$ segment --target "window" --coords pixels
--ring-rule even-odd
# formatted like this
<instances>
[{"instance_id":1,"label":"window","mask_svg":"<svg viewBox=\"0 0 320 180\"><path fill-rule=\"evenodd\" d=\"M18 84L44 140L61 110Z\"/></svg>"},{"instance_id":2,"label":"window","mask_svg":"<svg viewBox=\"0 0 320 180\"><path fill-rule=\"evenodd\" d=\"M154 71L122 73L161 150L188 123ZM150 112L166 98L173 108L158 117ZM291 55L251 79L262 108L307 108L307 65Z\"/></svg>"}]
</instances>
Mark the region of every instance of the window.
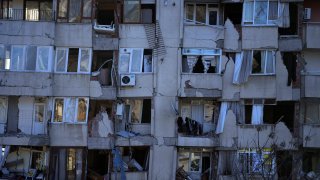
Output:
<instances>
[{"instance_id":1,"label":"window","mask_svg":"<svg viewBox=\"0 0 320 180\"><path fill-rule=\"evenodd\" d=\"M67 150L67 175L68 179L75 179L76 173L76 149L70 149L72 148L68 149Z\"/></svg>"},{"instance_id":2,"label":"window","mask_svg":"<svg viewBox=\"0 0 320 180\"><path fill-rule=\"evenodd\" d=\"M182 72L185 73L220 73L221 69L221 53L222 53L221 49L194 49L184 48L182 52L183 57L182 60Z\"/></svg>"},{"instance_id":3,"label":"window","mask_svg":"<svg viewBox=\"0 0 320 180\"><path fill-rule=\"evenodd\" d=\"M262 50L253 50L252 53L252 69L251 74L261 74L265 75L272 74L270 75L275 74L275 53L274 51Z\"/></svg>"},{"instance_id":4,"label":"window","mask_svg":"<svg viewBox=\"0 0 320 180\"><path fill-rule=\"evenodd\" d=\"M68 98L55 98L54 101L54 109L53 122L58 122L77 123L85 123L87 122L88 114L88 98L77 98L72 97Z\"/></svg>"},{"instance_id":5,"label":"window","mask_svg":"<svg viewBox=\"0 0 320 180\"><path fill-rule=\"evenodd\" d=\"M275 173L275 163L276 158L275 154L271 149L265 148L260 151L256 149L243 149L238 151L238 158L240 165L240 171L243 173L250 174L271 175Z\"/></svg>"},{"instance_id":6,"label":"window","mask_svg":"<svg viewBox=\"0 0 320 180\"><path fill-rule=\"evenodd\" d=\"M34 121L37 122L44 122L45 118L45 104L41 103L35 103L34 108Z\"/></svg>"},{"instance_id":7,"label":"window","mask_svg":"<svg viewBox=\"0 0 320 180\"><path fill-rule=\"evenodd\" d=\"M306 112L305 123L320 123L320 104L316 102L307 102L306 105Z\"/></svg>"},{"instance_id":8,"label":"window","mask_svg":"<svg viewBox=\"0 0 320 180\"><path fill-rule=\"evenodd\" d=\"M134 123L150 123L151 121L151 99L127 99L125 102L125 119L127 119L127 122Z\"/></svg>"},{"instance_id":9,"label":"window","mask_svg":"<svg viewBox=\"0 0 320 180\"><path fill-rule=\"evenodd\" d=\"M182 100L181 102L180 111L181 117L177 120L178 128L178 132L181 133L188 135L192 135L196 136L198 135L202 135L210 132L213 131L213 124L217 119L218 121L219 110L219 106L216 101L204 100Z\"/></svg>"},{"instance_id":10,"label":"window","mask_svg":"<svg viewBox=\"0 0 320 180\"><path fill-rule=\"evenodd\" d=\"M92 0L58 0L58 21L61 22L70 22L74 23L85 22L91 22L92 8Z\"/></svg>"},{"instance_id":11,"label":"window","mask_svg":"<svg viewBox=\"0 0 320 180\"><path fill-rule=\"evenodd\" d=\"M276 25L278 18L278 1L274 0L245 0L243 6L243 24L261 24Z\"/></svg>"},{"instance_id":12,"label":"window","mask_svg":"<svg viewBox=\"0 0 320 180\"><path fill-rule=\"evenodd\" d=\"M120 74L123 73L141 73L152 72L153 63L152 58L152 50L147 49L135 48L122 48L121 50L120 48L119 66L119 70Z\"/></svg>"},{"instance_id":13,"label":"window","mask_svg":"<svg viewBox=\"0 0 320 180\"><path fill-rule=\"evenodd\" d=\"M191 3L187 3L185 6L185 22L189 24L199 24L214 25L218 25L219 16L218 9L218 5L216 4L201 4Z\"/></svg>"},{"instance_id":14,"label":"window","mask_svg":"<svg viewBox=\"0 0 320 180\"><path fill-rule=\"evenodd\" d=\"M201 176L199 177L192 177L195 179L202 179L200 178L203 174L207 174L207 173L211 167L211 165L210 161L212 161L212 157L211 152L210 152L206 149L188 149L180 148L178 154L178 168L183 167L183 170L187 172L192 172L192 176ZM211 176L208 173L207 177Z\"/></svg>"},{"instance_id":15,"label":"window","mask_svg":"<svg viewBox=\"0 0 320 180\"><path fill-rule=\"evenodd\" d=\"M124 0L123 9L123 23L154 23L155 21L155 5L153 4L140 4L140 0Z\"/></svg>"},{"instance_id":16,"label":"window","mask_svg":"<svg viewBox=\"0 0 320 180\"><path fill-rule=\"evenodd\" d=\"M25 5L26 6L25 13L25 19L29 21L39 21L39 20L43 21L47 21L54 20L54 15L52 9L52 1L43 1L37 0L39 1L33 0L26 0Z\"/></svg>"},{"instance_id":17,"label":"window","mask_svg":"<svg viewBox=\"0 0 320 180\"><path fill-rule=\"evenodd\" d=\"M33 151L35 150L31 151L31 155L30 168L32 169L43 170L44 166L44 158L45 160L44 152L40 151Z\"/></svg>"},{"instance_id":18,"label":"window","mask_svg":"<svg viewBox=\"0 0 320 180\"><path fill-rule=\"evenodd\" d=\"M0 97L0 133L4 133L7 121L7 117L8 103L8 99L5 97Z\"/></svg>"},{"instance_id":19,"label":"window","mask_svg":"<svg viewBox=\"0 0 320 180\"><path fill-rule=\"evenodd\" d=\"M16 45L8 46L0 45L0 70L25 71L47 72L51 70L52 53L53 49L51 46L26 46Z\"/></svg>"},{"instance_id":20,"label":"window","mask_svg":"<svg viewBox=\"0 0 320 180\"><path fill-rule=\"evenodd\" d=\"M55 72L65 72L84 73L90 73L91 61L91 55L92 53L91 48L57 48L56 53L56 61Z\"/></svg>"}]
</instances>

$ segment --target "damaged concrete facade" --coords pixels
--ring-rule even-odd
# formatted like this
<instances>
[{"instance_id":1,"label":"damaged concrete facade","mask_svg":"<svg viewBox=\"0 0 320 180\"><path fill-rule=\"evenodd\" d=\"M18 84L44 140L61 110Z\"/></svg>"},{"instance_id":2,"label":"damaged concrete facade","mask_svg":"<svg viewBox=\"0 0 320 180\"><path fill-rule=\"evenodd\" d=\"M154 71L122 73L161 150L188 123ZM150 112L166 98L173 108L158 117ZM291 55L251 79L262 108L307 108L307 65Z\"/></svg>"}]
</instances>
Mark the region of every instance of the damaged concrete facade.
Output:
<instances>
[{"instance_id":1,"label":"damaged concrete facade","mask_svg":"<svg viewBox=\"0 0 320 180\"><path fill-rule=\"evenodd\" d=\"M23 177L54 180L63 179L195 179L315 179L320 177L320 128L319 57L320 3L310 0L106 0L0 0L0 144L2 148L0 161L3 179Z\"/></svg>"}]
</instances>

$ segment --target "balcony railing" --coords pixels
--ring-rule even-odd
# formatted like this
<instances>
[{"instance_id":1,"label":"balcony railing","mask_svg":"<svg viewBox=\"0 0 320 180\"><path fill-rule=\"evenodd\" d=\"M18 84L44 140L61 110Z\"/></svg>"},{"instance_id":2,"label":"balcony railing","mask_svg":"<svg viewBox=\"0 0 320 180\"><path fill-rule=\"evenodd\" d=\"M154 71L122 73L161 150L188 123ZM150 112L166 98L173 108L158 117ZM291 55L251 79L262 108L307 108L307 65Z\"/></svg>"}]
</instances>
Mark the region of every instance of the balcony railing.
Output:
<instances>
[{"instance_id":1,"label":"balcony railing","mask_svg":"<svg viewBox=\"0 0 320 180\"><path fill-rule=\"evenodd\" d=\"M55 11L51 10L47 10L29 9L16 9L8 8L10 9L4 8L6 9L0 9L0 19L17 20L36 21L54 21L55 19Z\"/></svg>"}]
</instances>

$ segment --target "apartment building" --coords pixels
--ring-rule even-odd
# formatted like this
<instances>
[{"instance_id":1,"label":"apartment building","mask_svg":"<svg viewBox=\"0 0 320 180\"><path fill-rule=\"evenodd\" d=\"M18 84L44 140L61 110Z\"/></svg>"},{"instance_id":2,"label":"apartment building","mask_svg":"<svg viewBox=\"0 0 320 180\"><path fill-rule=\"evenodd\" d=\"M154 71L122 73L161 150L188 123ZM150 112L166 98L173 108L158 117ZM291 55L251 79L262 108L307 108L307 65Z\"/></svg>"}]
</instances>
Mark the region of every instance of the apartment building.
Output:
<instances>
[{"instance_id":1,"label":"apartment building","mask_svg":"<svg viewBox=\"0 0 320 180\"><path fill-rule=\"evenodd\" d=\"M320 48L320 2L313 0L0 0L0 143L2 150L0 161L1 179L48 179L52 180L73 179L119 179L123 180L164 179L315 179L320 178L320 94L319 90L320 78L319 68Z\"/></svg>"}]
</instances>

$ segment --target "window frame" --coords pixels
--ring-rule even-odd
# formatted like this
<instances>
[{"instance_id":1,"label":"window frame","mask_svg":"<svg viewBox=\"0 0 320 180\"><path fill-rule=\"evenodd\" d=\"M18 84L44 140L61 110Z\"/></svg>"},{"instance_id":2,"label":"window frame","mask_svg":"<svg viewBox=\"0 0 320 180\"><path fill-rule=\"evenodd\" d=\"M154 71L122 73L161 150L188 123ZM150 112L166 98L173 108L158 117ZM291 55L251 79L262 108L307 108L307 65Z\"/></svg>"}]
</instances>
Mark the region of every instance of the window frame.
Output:
<instances>
[{"instance_id":1,"label":"window frame","mask_svg":"<svg viewBox=\"0 0 320 180\"><path fill-rule=\"evenodd\" d=\"M242 15L242 20L241 25L244 26L278 26L276 20L269 20L269 14L270 8L269 10L270 4L270 2L278 2L277 11L277 17L279 17L280 8L279 10L280 1L276 0L248 0L244 0L243 4ZM256 3L257 1L260 2L267 2L267 11L266 16L267 16L265 24L255 24L255 11ZM252 17L251 21L246 21L245 18L246 11L245 4L251 2L253 3L252 8Z\"/></svg>"},{"instance_id":2,"label":"window frame","mask_svg":"<svg viewBox=\"0 0 320 180\"><path fill-rule=\"evenodd\" d=\"M43 106L44 110L43 108L43 122L41 123L45 123L46 119L46 103L34 103L34 104L33 108L34 106L33 113L33 122L39 122L41 121L36 121L36 106Z\"/></svg>"},{"instance_id":3,"label":"window frame","mask_svg":"<svg viewBox=\"0 0 320 180\"><path fill-rule=\"evenodd\" d=\"M87 97L54 97L53 100L53 110L51 123L60 124L60 123L75 124L87 124L88 120L89 106L89 98ZM79 122L77 118L78 112L78 102L81 98L85 99L87 104L86 113L86 120L83 122ZM59 122L55 121L54 116L55 118L55 103L56 99L63 99L63 107L62 122ZM67 121L66 119L67 105L66 100L69 99L73 99L71 98L75 98L75 107L73 117L74 115L73 120Z\"/></svg>"},{"instance_id":4,"label":"window frame","mask_svg":"<svg viewBox=\"0 0 320 180\"><path fill-rule=\"evenodd\" d=\"M151 70L150 72L143 72L143 70L145 50L149 50L148 49L142 48L120 48L119 53L119 61L123 61L121 60L121 56L125 55L128 56L129 54L129 58L128 71L126 72L120 72L120 68L118 72L120 74L152 74L154 70L154 62L153 53L152 51L151 58L151 62L152 60L151 67L152 65ZM133 61L134 61L132 57L133 57L133 53L131 52L134 50L142 50L142 56L140 60L140 65L139 70L140 68L139 72L132 72L132 67ZM122 64L122 62L119 62L119 64Z\"/></svg>"},{"instance_id":5,"label":"window frame","mask_svg":"<svg viewBox=\"0 0 320 180\"><path fill-rule=\"evenodd\" d=\"M215 3L202 3L198 2L200 3L185 3L184 8L184 23L190 25L201 25L218 26L219 24L219 4ZM199 22L196 21L196 9L197 5L201 5L206 5L205 16L205 23ZM216 11L217 13L216 24L209 24L209 12L211 11ZM193 20L187 19L187 12L186 10L188 5L192 5L193 7ZM217 7L213 8L208 6L213 4L214 5L217 5Z\"/></svg>"},{"instance_id":6,"label":"window frame","mask_svg":"<svg viewBox=\"0 0 320 180\"><path fill-rule=\"evenodd\" d=\"M178 161L177 164L179 167L179 157L180 153L188 153L188 163L187 172L194 173L201 173L202 171L202 164L203 156L204 158L206 154L209 155L210 159L212 159L212 152L210 151L202 150L198 149L194 149L184 148L178 151L178 153L177 158L178 156L177 161ZM193 153L200 153L199 170L200 171L191 171L191 154ZM212 169L212 161L210 161L210 166Z\"/></svg>"},{"instance_id":7,"label":"window frame","mask_svg":"<svg viewBox=\"0 0 320 180\"><path fill-rule=\"evenodd\" d=\"M11 71L15 71L20 72L27 71L25 70L26 66L25 68L26 54L26 45L13 45L11 46L10 59L10 66L9 70ZM15 48L23 48L23 56L21 62L22 60L22 65L21 69L17 68L19 69L12 69L13 65L13 59L12 61L13 57L12 59L14 52L13 54L13 49Z\"/></svg>"},{"instance_id":8,"label":"window frame","mask_svg":"<svg viewBox=\"0 0 320 180\"><path fill-rule=\"evenodd\" d=\"M268 60L268 52L271 52L273 57L272 60L272 64L273 68L272 66L273 71L272 73L268 73L266 72L267 68L267 64L269 63L266 63L264 65L263 73L254 73L252 72L253 68L252 71L251 69L250 76L263 76L276 75L276 54L275 50L268 50L256 49L252 49L254 50L250 50L252 59L252 67L253 65L253 55L254 51L259 51L265 53L266 61L267 62Z\"/></svg>"},{"instance_id":9,"label":"window frame","mask_svg":"<svg viewBox=\"0 0 320 180\"><path fill-rule=\"evenodd\" d=\"M67 1L66 16L67 17L63 17L59 16L60 1L62 0L57 0L57 7L56 5L57 13L57 22L74 23L84 23L83 20L90 20L90 22L93 18L93 1L91 1L91 9L90 11L91 17L84 17L83 15L84 13L83 14L84 1L86 0L80 0L80 18L79 22L71 22L69 21L70 5L70 1L72 0L65 0ZM61 21L62 20L64 21Z\"/></svg>"},{"instance_id":10,"label":"window frame","mask_svg":"<svg viewBox=\"0 0 320 180\"><path fill-rule=\"evenodd\" d=\"M237 151L237 156L239 161L240 159L240 154L245 154L247 157L245 164L248 166L244 167L246 171L245 173L248 174L262 174L263 171L262 170L257 172L253 170L253 160L251 154L256 154L260 156L261 162L258 162L262 169L262 166L265 166L265 163L264 163L267 159L264 158L265 155L272 155L272 153L271 149L267 148L265 148L261 149L261 154L257 152L257 149L253 148L249 148L245 149L241 149ZM264 174L265 175L272 175L276 173L276 156L272 158L272 163L271 167L272 169L271 171ZM242 164L239 165L243 166Z\"/></svg>"},{"instance_id":11,"label":"window frame","mask_svg":"<svg viewBox=\"0 0 320 180\"><path fill-rule=\"evenodd\" d=\"M156 3L142 3L142 0L137 0L135 1L139 1L139 21L135 22L125 22L125 11L124 13L125 1L127 0L123 0L123 3L121 9L121 16L122 14L121 20L120 20L122 24L155 24L156 14ZM142 8L143 5L153 5L155 6L151 9L153 10L152 13L152 23L150 23L142 22L142 10L146 8Z\"/></svg>"},{"instance_id":12,"label":"window frame","mask_svg":"<svg viewBox=\"0 0 320 180\"><path fill-rule=\"evenodd\" d=\"M35 71L38 72L51 72L52 67L53 51L53 47L51 46L37 46L37 52ZM50 49L49 50L48 65L47 70L39 70L39 60L38 56L39 58L39 53L40 49L44 49L46 48Z\"/></svg>"},{"instance_id":13,"label":"window frame","mask_svg":"<svg viewBox=\"0 0 320 180\"><path fill-rule=\"evenodd\" d=\"M69 49L71 48L60 47L57 47L56 50L55 55L55 59L54 72L57 73L77 74L89 74L91 73L92 55L92 48L76 48L74 49L78 49L78 53L77 68L77 72L68 72L69 53ZM83 50L85 49L89 50L89 54L88 71L89 72L81 71L81 60L82 50ZM58 61L58 57L57 55L59 50L64 50L65 52L65 57L66 55L65 62L65 66L63 71L57 71L57 66L58 64L57 59Z\"/></svg>"},{"instance_id":14,"label":"window frame","mask_svg":"<svg viewBox=\"0 0 320 180\"><path fill-rule=\"evenodd\" d=\"M210 49L192 48L183 48L182 51L182 55L187 56L204 56L208 57L212 56L213 57L217 57L218 55L218 58L217 58L219 62L216 63L220 64L218 66L218 72L214 73L195 73L183 72L183 70L181 67L181 73L184 74L221 74L222 68L222 49ZM181 64L183 63L182 61L184 61L184 58L181 58Z\"/></svg>"}]
</instances>

